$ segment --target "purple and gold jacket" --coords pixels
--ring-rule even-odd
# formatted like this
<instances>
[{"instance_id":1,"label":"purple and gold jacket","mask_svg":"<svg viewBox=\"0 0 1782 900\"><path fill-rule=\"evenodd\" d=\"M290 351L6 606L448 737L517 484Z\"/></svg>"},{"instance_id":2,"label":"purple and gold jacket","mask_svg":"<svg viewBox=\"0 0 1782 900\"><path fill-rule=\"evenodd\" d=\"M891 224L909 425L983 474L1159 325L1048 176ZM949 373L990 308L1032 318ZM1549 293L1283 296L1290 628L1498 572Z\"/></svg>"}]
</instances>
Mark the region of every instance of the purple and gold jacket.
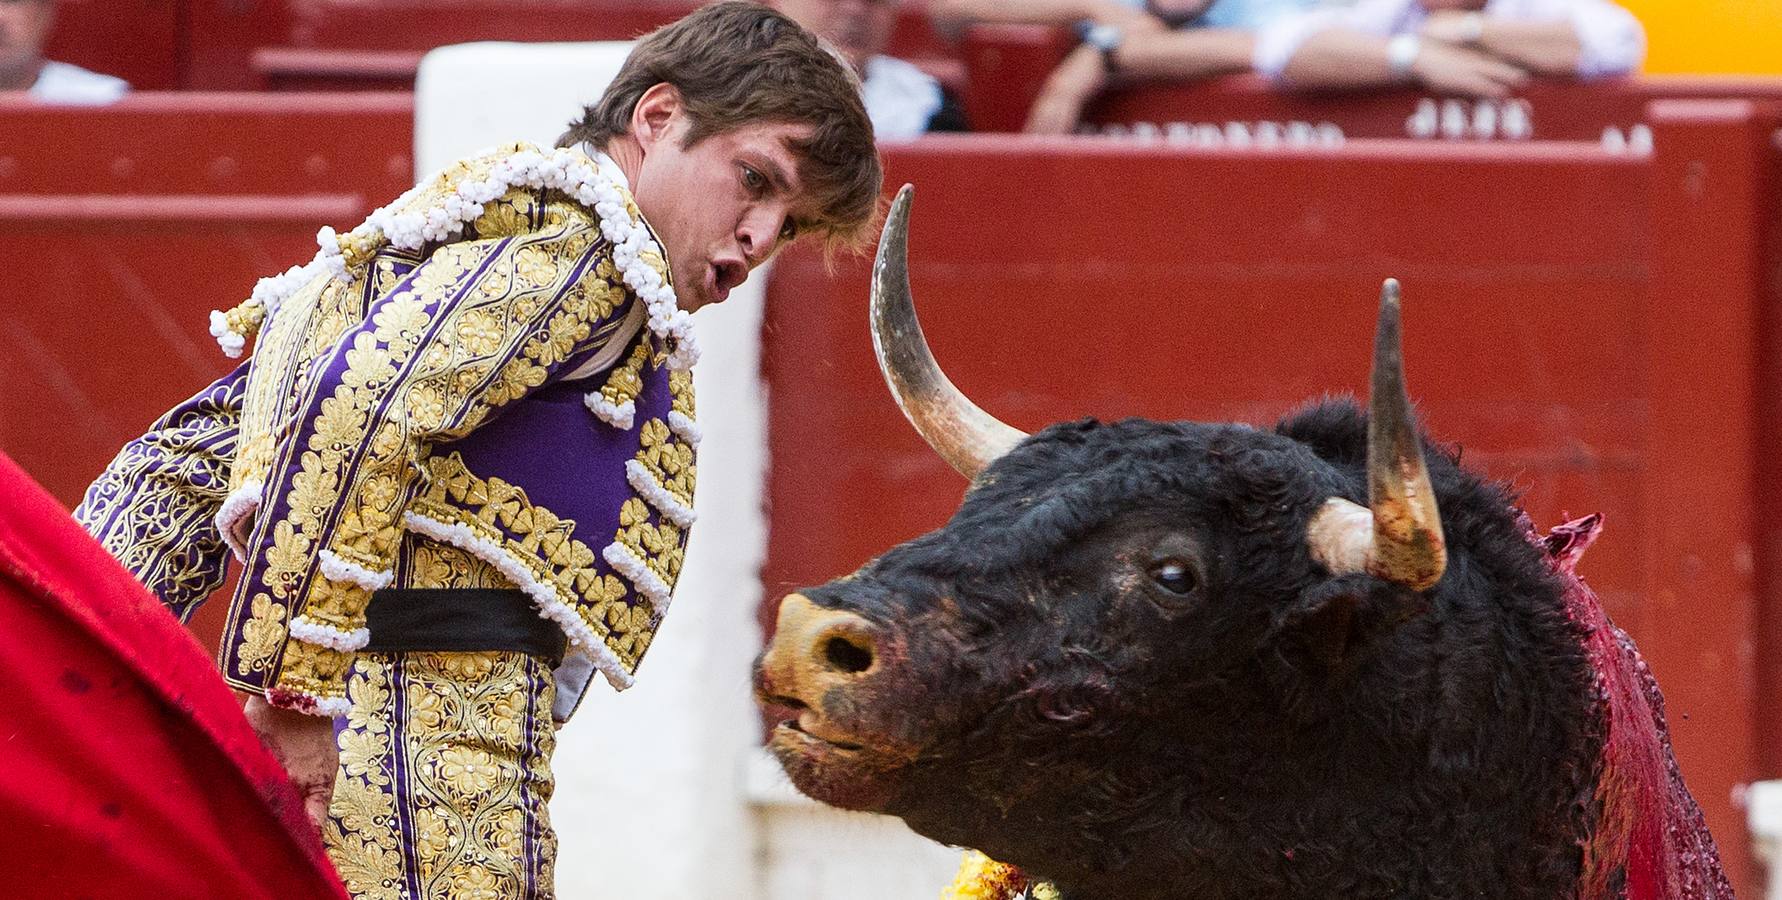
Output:
<instances>
[{"instance_id":1,"label":"purple and gold jacket","mask_svg":"<svg viewBox=\"0 0 1782 900\"><path fill-rule=\"evenodd\" d=\"M378 588L518 587L569 637L569 653L558 672L557 718L568 718L595 669L617 688L627 687L667 607L691 526L697 432L683 314L674 315L664 256L611 161L517 145L451 166L343 236L324 228L318 260L231 313L213 316L220 338L258 327L258 345L246 363L170 412L118 454L76 511L81 523L183 618L223 581L230 549L243 564L219 654L226 680L285 707L326 714L344 713L346 673L366 639L365 608Z\"/></svg>"}]
</instances>

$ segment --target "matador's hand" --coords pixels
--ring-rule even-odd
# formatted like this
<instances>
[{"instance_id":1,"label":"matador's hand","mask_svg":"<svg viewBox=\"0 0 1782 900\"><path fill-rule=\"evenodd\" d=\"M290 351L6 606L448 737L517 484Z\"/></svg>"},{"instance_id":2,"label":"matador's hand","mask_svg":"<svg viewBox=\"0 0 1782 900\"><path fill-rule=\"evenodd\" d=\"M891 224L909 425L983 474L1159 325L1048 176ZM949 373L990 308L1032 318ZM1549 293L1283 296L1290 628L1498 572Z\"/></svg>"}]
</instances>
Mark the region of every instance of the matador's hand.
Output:
<instances>
[{"instance_id":1,"label":"matador's hand","mask_svg":"<svg viewBox=\"0 0 1782 900\"><path fill-rule=\"evenodd\" d=\"M331 719L273 707L262 696L249 699L243 711L263 742L287 772L304 803L306 812L319 833L326 819L339 763L339 754Z\"/></svg>"}]
</instances>

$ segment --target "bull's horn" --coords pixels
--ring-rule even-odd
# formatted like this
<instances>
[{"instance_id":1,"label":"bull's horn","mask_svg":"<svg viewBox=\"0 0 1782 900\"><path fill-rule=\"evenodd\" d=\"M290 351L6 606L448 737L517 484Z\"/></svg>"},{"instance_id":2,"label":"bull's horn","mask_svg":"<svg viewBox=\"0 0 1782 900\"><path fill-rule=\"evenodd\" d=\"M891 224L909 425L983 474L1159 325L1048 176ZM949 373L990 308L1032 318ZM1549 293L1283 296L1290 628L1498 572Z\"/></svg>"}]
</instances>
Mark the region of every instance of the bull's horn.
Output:
<instances>
[{"instance_id":1,"label":"bull's horn","mask_svg":"<svg viewBox=\"0 0 1782 900\"><path fill-rule=\"evenodd\" d=\"M974 479L987 466L1025 438L1026 434L990 416L965 397L939 368L926 343L914 309L907 264L907 232L913 186L905 185L898 193L886 222L874 265L870 307L873 343L879 366L896 401L913 426L944 460L968 479Z\"/></svg>"},{"instance_id":2,"label":"bull's horn","mask_svg":"<svg viewBox=\"0 0 1782 900\"><path fill-rule=\"evenodd\" d=\"M1368 452L1369 510L1340 498L1331 498L1310 523L1307 536L1314 556L1334 572L1365 571L1380 578L1422 591L1439 582L1446 565L1445 545L1438 510L1404 384L1400 327L1399 284L1390 278L1383 286L1373 362Z\"/></svg>"}]
</instances>

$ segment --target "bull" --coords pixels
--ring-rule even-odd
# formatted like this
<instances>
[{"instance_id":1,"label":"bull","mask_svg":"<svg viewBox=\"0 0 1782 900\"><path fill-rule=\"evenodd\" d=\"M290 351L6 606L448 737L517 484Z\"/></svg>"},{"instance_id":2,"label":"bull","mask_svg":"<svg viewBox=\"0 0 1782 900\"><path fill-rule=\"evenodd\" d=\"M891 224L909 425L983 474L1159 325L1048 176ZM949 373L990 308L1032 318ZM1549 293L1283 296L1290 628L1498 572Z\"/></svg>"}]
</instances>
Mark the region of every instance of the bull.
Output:
<instances>
[{"instance_id":1,"label":"bull","mask_svg":"<svg viewBox=\"0 0 1782 900\"><path fill-rule=\"evenodd\" d=\"M972 484L946 526L892 548L850 576L782 598L774 637L756 665L756 697L776 718L769 745L798 789L833 806L892 814L936 841L977 848L1052 884L1065 900L1220 898L1719 898L1732 896L1698 807L1677 774L1657 689L1635 650L1571 569L1597 528L1590 518L1537 538L1506 487L1481 478L1419 432L1402 379L1398 288L1388 281L1379 308L1369 409L1345 401L1318 402L1267 430L1244 425L1135 420L1064 422L1028 436L985 413L957 390L934 363L915 318L905 259L910 188L893 204L873 272L874 347L895 398L925 440Z\"/></svg>"}]
</instances>

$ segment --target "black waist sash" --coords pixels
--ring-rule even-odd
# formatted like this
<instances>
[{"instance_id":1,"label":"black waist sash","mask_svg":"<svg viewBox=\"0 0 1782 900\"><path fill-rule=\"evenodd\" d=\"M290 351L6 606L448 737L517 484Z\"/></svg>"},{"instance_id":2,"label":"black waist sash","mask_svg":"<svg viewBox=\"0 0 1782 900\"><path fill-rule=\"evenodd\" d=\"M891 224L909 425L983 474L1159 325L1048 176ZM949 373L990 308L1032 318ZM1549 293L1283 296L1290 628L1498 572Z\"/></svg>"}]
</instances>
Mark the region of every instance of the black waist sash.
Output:
<instances>
[{"instance_id":1,"label":"black waist sash","mask_svg":"<svg viewBox=\"0 0 1782 900\"><path fill-rule=\"evenodd\" d=\"M513 651L546 658L554 665L562 660L567 648L567 638L557 624L541 617L528 596L519 589L466 588L458 589L383 589L375 592L367 609L368 642L365 652L472 652Z\"/></svg>"}]
</instances>

